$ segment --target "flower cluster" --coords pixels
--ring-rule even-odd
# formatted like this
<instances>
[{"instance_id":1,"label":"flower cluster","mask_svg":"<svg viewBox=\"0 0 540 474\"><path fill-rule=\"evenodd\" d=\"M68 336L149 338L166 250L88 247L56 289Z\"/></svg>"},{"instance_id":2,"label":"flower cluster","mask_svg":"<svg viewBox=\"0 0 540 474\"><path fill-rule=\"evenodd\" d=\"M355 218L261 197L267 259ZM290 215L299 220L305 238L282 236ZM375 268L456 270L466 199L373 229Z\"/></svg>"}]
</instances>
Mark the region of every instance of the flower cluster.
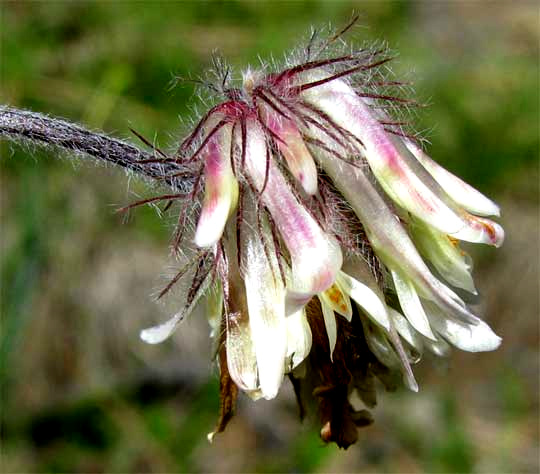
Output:
<instances>
[{"instance_id":1,"label":"flower cluster","mask_svg":"<svg viewBox=\"0 0 540 474\"><path fill-rule=\"evenodd\" d=\"M142 339L152 344L165 340L205 294L221 377L221 414L216 433L223 430L232 413L238 388L254 399L275 397L286 374L293 383L302 413L308 400L317 402L323 440L346 447L356 440L356 427L371 423L370 413L352 407L349 397L354 390L368 408L375 406L375 376L391 389L402 382L413 391L419 390L410 367L426 350L444 356L451 345L466 351L489 351L498 347L501 339L470 310L463 298L466 293L476 294L470 257L460 249L459 241L501 246L504 230L485 216L500 215L496 204L430 159L403 122L391 117L394 111L413 103L391 91L401 85L385 78L389 58L385 48L344 49L333 57L329 52L341 39L343 31L325 40L312 39L296 61L277 73L265 68L244 71L241 87L232 87L228 68L223 70L218 83L210 86L223 97L202 118L180 146L175 161L192 172L193 186L180 213L176 245L194 243L198 250L190 271L183 269L170 284L188 276L191 280L185 307L168 322L141 332ZM184 232L191 218L196 221L192 236Z\"/></svg>"}]
</instances>

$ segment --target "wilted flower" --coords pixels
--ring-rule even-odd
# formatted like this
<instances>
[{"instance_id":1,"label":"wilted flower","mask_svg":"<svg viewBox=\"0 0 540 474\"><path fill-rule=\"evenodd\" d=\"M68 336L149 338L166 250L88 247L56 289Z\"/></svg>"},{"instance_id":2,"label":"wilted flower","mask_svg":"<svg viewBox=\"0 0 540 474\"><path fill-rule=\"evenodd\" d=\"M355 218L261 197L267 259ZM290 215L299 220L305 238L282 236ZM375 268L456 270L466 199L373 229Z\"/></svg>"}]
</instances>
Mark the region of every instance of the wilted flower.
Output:
<instances>
[{"instance_id":1,"label":"wilted flower","mask_svg":"<svg viewBox=\"0 0 540 474\"><path fill-rule=\"evenodd\" d=\"M476 294L470 258L459 248L459 240L501 246L504 236L503 228L482 216L500 215L497 205L431 160L402 121L391 118L392 112L413 103L391 91L401 85L384 77L388 54L384 48L353 49L330 55L347 28L326 40L312 37L307 48L295 54L299 58L278 73L267 67L244 72L241 88L232 87L228 68L218 64L218 83L210 86L224 100L210 109L182 143L175 159L195 176L192 193L185 197L174 247L194 245L199 249L193 262L186 306L167 323L143 331L141 337L150 344L164 341L206 292L208 296L208 314L221 374L221 413L216 432L223 430L232 413L238 387L252 398L275 398L285 375L292 381L303 414L305 401L316 400L322 426L321 437L345 448L356 440L356 427L371 423L369 411L353 409L348 398L355 390L368 408L375 405L374 376L392 389L402 380L413 391L419 390L409 364L418 361L424 350L446 356L450 344L467 351L487 351L497 348L501 340L471 310L453 288ZM193 234L184 231L191 216L197 221ZM165 290L189 272L184 268Z\"/></svg>"}]
</instances>

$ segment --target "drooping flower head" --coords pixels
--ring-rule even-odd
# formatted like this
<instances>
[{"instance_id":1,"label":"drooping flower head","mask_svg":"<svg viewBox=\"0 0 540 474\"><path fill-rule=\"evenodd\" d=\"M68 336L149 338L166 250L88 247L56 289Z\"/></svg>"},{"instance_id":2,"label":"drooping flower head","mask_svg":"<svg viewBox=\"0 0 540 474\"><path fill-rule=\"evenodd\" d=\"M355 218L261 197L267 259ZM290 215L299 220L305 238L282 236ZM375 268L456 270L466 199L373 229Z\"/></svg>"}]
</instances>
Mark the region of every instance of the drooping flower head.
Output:
<instances>
[{"instance_id":1,"label":"drooping flower head","mask_svg":"<svg viewBox=\"0 0 540 474\"><path fill-rule=\"evenodd\" d=\"M179 163L192 184L190 193L172 197L182 200L174 248L198 248L191 264L181 270L164 292L181 278L192 278L183 308L170 320L140 333L149 344L164 341L205 294L221 378L221 413L216 432L223 430L232 413L238 388L254 399L275 397L286 374L293 383L302 411L308 398L317 402L322 439L346 447L357 439L356 427L371 423L369 411L354 409L348 399L355 390L368 409L375 405L374 376L391 389L402 382L413 391L419 390L410 366L427 350L445 356L450 345L472 352L494 350L501 341L471 310L459 294L476 293L470 258L458 246L463 241L501 246L504 236L502 228L485 216L500 215L497 205L433 161L401 119L392 118L395 111L414 104L401 96L401 83L387 79L386 64L391 60L385 48L348 48L341 38L354 22L339 32L321 40L314 34L305 48L279 72L265 65L258 70L246 69L238 86L227 69L218 63L217 83L208 85L219 99L182 142L175 157L157 160ZM190 218L196 221L192 232L189 227Z\"/></svg>"}]
</instances>

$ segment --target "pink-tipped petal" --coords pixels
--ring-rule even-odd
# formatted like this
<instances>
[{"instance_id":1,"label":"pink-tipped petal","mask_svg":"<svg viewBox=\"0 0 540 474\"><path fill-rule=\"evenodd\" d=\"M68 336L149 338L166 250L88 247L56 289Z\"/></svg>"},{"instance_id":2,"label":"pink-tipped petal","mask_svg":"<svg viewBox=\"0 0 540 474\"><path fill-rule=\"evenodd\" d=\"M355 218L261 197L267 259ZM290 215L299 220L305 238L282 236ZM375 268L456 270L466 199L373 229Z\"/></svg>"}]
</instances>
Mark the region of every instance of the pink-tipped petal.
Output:
<instances>
[{"instance_id":1,"label":"pink-tipped petal","mask_svg":"<svg viewBox=\"0 0 540 474\"><path fill-rule=\"evenodd\" d=\"M310 89L304 93L304 98L323 110L335 123L359 139L363 145L362 151L378 181L388 195L399 205L420 219L446 233L458 232L465 225L459 215L448 207L438 192L434 192L433 187L418 176L411 164L408 155L414 159L406 147L384 129L368 106L344 80L334 80L322 86Z\"/></svg>"},{"instance_id":2,"label":"pink-tipped petal","mask_svg":"<svg viewBox=\"0 0 540 474\"><path fill-rule=\"evenodd\" d=\"M287 163L290 172L301 185L306 193L313 195L317 192L317 171L315 163L296 125L290 120L277 114L267 106L262 108L262 112L266 125L279 139L276 140L278 149L284 157Z\"/></svg>"},{"instance_id":3,"label":"pink-tipped petal","mask_svg":"<svg viewBox=\"0 0 540 474\"><path fill-rule=\"evenodd\" d=\"M338 243L334 238L326 234L292 192L283 176L274 163L272 159L266 160L267 146L263 132L257 123L248 120L247 130L246 168L257 190L262 193L261 197L286 245L291 258L291 280L288 289L286 314L290 315L303 307L314 295L327 289L333 284L342 263L342 254Z\"/></svg>"},{"instance_id":4,"label":"pink-tipped petal","mask_svg":"<svg viewBox=\"0 0 540 474\"><path fill-rule=\"evenodd\" d=\"M204 151L205 165L205 195L195 234L195 242L198 247L210 247L216 244L220 239L229 215L235 209L238 193L238 185L232 170L230 153L231 125L225 125L209 141Z\"/></svg>"},{"instance_id":5,"label":"pink-tipped petal","mask_svg":"<svg viewBox=\"0 0 540 474\"><path fill-rule=\"evenodd\" d=\"M466 322L473 323L478 320L468 309L458 296L434 277L419 254L414 244L399 220L360 168L336 159L329 153L319 150L315 155L323 168L331 178L336 186L348 202L364 226L369 240L380 259L391 269L399 271L405 275L413 282L421 297L434 301L445 311Z\"/></svg>"},{"instance_id":6,"label":"pink-tipped petal","mask_svg":"<svg viewBox=\"0 0 540 474\"><path fill-rule=\"evenodd\" d=\"M465 222L467 222L467 226L455 233L450 233L451 236L457 239L475 243L481 243L499 247L503 244L505 235L504 230L499 224L483 217L478 217L464 212L462 215Z\"/></svg>"}]
</instances>

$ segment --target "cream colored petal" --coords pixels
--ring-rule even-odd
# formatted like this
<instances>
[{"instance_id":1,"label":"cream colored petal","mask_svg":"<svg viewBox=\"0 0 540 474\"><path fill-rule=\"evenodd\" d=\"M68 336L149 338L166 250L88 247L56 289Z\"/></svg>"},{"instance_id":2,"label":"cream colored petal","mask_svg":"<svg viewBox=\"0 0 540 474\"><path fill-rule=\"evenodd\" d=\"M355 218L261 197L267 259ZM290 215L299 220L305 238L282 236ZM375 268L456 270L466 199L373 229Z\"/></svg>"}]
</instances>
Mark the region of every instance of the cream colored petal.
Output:
<instances>
[{"instance_id":1,"label":"cream colored petal","mask_svg":"<svg viewBox=\"0 0 540 474\"><path fill-rule=\"evenodd\" d=\"M418 219L446 234L450 234L457 239L500 246L504 238L504 232L498 224L469 214L451 199L434 177L424 168L399 137L386 132L368 103L358 96L347 82L340 80L334 80L322 86L309 89L302 95L306 100L324 111L336 123L362 142L361 152L368 162L371 170L386 193L397 205L405 209Z\"/></svg>"},{"instance_id":2,"label":"cream colored petal","mask_svg":"<svg viewBox=\"0 0 540 474\"><path fill-rule=\"evenodd\" d=\"M395 369L401 369L401 364L400 359L391 345L382 329L365 318L360 318L363 326L365 338L369 348L371 351L380 362L387 367Z\"/></svg>"},{"instance_id":3,"label":"cream colored petal","mask_svg":"<svg viewBox=\"0 0 540 474\"><path fill-rule=\"evenodd\" d=\"M207 317L211 330L210 337L213 338L220 332L221 323L221 319L223 312L223 292L221 282L218 282L209 288L208 295L206 299L207 303L207 307L206 311Z\"/></svg>"},{"instance_id":4,"label":"cream colored petal","mask_svg":"<svg viewBox=\"0 0 540 474\"><path fill-rule=\"evenodd\" d=\"M388 330L390 329L390 323L385 303L379 296L379 295L368 286L343 272L342 271L339 277L338 277L344 289L363 311L377 324Z\"/></svg>"},{"instance_id":5,"label":"cream colored petal","mask_svg":"<svg viewBox=\"0 0 540 474\"><path fill-rule=\"evenodd\" d=\"M205 162L205 195L195 234L195 244L199 247L212 247L220 239L229 216L236 206L238 194L238 184L232 170L230 152L231 126L227 125L221 128L206 146L204 154Z\"/></svg>"},{"instance_id":6,"label":"cream colored petal","mask_svg":"<svg viewBox=\"0 0 540 474\"><path fill-rule=\"evenodd\" d=\"M360 140L363 144L362 151L373 173L384 190L396 203L420 219L446 233L457 232L465 226L459 215L443 201L439 187L427 172L431 181L427 182L418 176L408 157L417 162L399 139L386 132L370 108L344 80L334 80L320 87L309 89L302 95L306 100L324 111L334 122Z\"/></svg>"},{"instance_id":7,"label":"cream colored petal","mask_svg":"<svg viewBox=\"0 0 540 474\"><path fill-rule=\"evenodd\" d=\"M177 313L167 321L156 326L142 330L140 333L140 338L145 342L151 344L158 344L170 337L176 328L184 319L187 316L191 313L201 297L205 292L210 284L211 278L210 273L200 286L195 296L190 304Z\"/></svg>"},{"instance_id":8,"label":"cream colored petal","mask_svg":"<svg viewBox=\"0 0 540 474\"><path fill-rule=\"evenodd\" d=\"M456 321L447 317L434 305L431 305L426 308L429 312L429 317L435 330L449 342L456 347L462 350L472 352L478 352L491 351L496 349L500 346L502 339L494 333L491 329L485 322L481 321L474 325Z\"/></svg>"},{"instance_id":9,"label":"cream colored petal","mask_svg":"<svg viewBox=\"0 0 540 474\"><path fill-rule=\"evenodd\" d=\"M247 137L246 168L256 187L262 194L261 199L270 213L291 257L291 282L288 288L286 314L289 315L301 309L314 295L327 289L333 284L342 263L341 249L335 238L325 233L311 215L299 201L292 191L281 173L271 158L267 161L267 146L263 132L257 123L249 121L247 125Z\"/></svg>"},{"instance_id":10,"label":"cream colored petal","mask_svg":"<svg viewBox=\"0 0 540 474\"><path fill-rule=\"evenodd\" d=\"M465 321L471 322L476 319L463 302L450 290L435 278L421 257L410 237L399 220L360 168L351 165L337 160L330 154L319 150L315 155L336 186L351 206L365 228L370 244L387 267L403 273L413 282L423 298L433 299L444 310Z\"/></svg>"},{"instance_id":11,"label":"cream colored petal","mask_svg":"<svg viewBox=\"0 0 540 474\"><path fill-rule=\"evenodd\" d=\"M327 305L321 298L319 298L321 305L326 330L329 342L330 358L333 362L333 353L337 340L337 326L336 321L335 314L331 307Z\"/></svg>"},{"instance_id":12,"label":"cream colored petal","mask_svg":"<svg viewBox=\"0 0 540 474\"><path fill-rule=\"evenodd\" d=\"M410 280L402 276L397 272L392 270L392 277L401 307L405 315L411 324L416 330L427 338L435 340L436 338L432 331L427 317L419 297L413 284Z\"/></svg>"},{"instance_id":13,"label":"cream colored petal","mask_svg":"<svg viewBox=\"0 0 540 474\"><path fill-rule=\"evenodd\" d=\"M497 223L482 217L478 217L463 211L462 216L463 220L468 224L458 232L450 233L448 234L457 239L475 243L480 243L494 246L498 248L503 244L505 237L504 229Z\"/></svg>"},{"instance_id":14,"label":"cream colored petal","mask_svg":"<svg viewBox=\"0 0 540 474\"><path fill-rule=\"evenodd\" d=\"M287 350L287 329L285 315L285 288L280 276L279 270L273 247L268 250L270 254L267 259L263 245L259 238L264 236L251 235L248 239L246 257L246 267L244 279L248 307L251 336L256 356L259 378L260 389L264 398L271 399L276 396L284 376L285 359Z\"/></svg>"},{"instance_id":15,"label":"cream colored petal","mask_svg":"<svg viewBox=\"0 0 540 474\"><path fill-rule=\"evenodd\" d=\"M312 344L312 333L305 313L305 309L301 309L286 318L287 330L287 359L289 362L286 367L288 372L295 370L309 354Z\"/></svg>"},{"instance_id":16,"label":"cream colored petal","mask_svg":"<svg viewBox=\"0 0 540 474\"><path fill-rule=\"evenodd\" d=\"M441 338L439 338L435 341L430 340L424 337L424 347L435 355L439 357L447 357L450 355L451 349L450 345L446 341Z\"/></svg>"},{"instance_id":17,"label":"cream colored petal","mask_svg":"<svg viewBox=\"0 0 540 474\"><path fill-rule=\"evenodd\" d=\"M249 394L251 392L258 393L259 386L258 381L257 361L250 330L248 318L243 313L233 313L228 315L226 328L227 332L226 337L227 365L230 375L233 380L239 388Z\"/></svg>"}]
</instances>

